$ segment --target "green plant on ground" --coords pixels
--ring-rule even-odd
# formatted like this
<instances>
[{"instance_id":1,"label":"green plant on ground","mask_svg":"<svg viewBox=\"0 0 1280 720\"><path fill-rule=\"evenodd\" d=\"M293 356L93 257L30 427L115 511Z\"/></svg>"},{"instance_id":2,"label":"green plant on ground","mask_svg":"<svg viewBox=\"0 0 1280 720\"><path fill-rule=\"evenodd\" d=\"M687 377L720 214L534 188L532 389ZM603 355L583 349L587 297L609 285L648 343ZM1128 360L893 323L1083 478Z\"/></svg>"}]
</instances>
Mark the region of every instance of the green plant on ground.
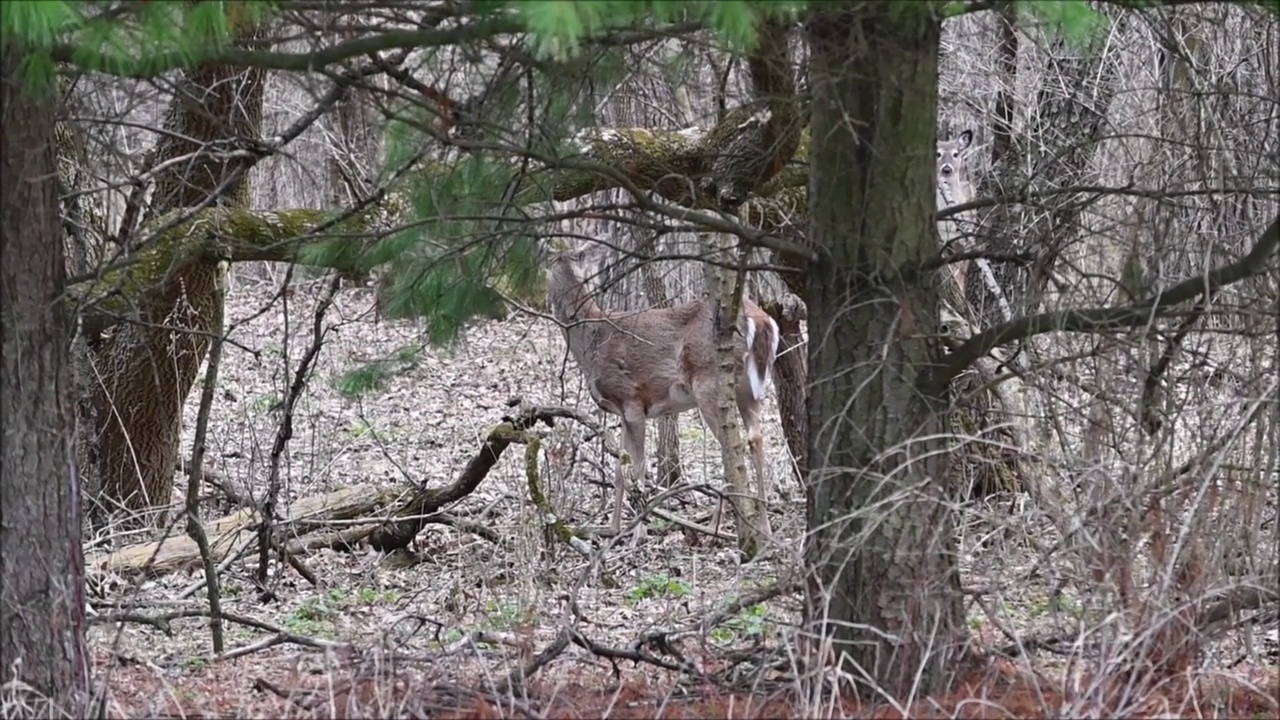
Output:
<instances>
[{"instance_id":1,"label":"green plant on ground","mask_svg":"<svg viewBox=\"0 0 1280 720\"><path fill-rule=\"evenodd\" d=\"M489 601L486 606L487 617L482 626L494 630L506 630L515 626L524 615L520 606L512 603L499 603L495 601Z\"/></svg>"},{"instance_id":2,"label":"green plant on ground","mask_svg":"<svg viewBox=\"0 0 1280 720\"><path fill-rule=\"evenodd\" d=\"M713 642L720 644L727 644L741 638L764 638L769 631L768 610L764 603L757 603L741 611L736 615L711 631L710 636Z\"/></svg>"},{"instance_id":3,"label":"green plant on ground","mask_svg":"<svg viewBox=\"0 0 1280 720\"><path fill-rule=\"evenodd\" d=\"M657 575L643 578L636 587L629 591L626 597L632 604L643 600L661 597L683 598L691 592L689 586L679 579L670 577L666 575Z\"/></svg>"}]
</instances>

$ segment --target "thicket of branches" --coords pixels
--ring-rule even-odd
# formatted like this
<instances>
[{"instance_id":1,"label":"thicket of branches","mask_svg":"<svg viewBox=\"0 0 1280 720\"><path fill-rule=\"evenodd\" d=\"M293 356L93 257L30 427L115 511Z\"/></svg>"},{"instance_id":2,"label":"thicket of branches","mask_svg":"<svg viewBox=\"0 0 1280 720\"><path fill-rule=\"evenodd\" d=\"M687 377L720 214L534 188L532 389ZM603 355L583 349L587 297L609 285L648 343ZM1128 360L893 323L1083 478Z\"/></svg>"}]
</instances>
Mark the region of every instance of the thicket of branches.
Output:
<instances>
[{"instance_id":1,"label":"thicket of branches","mask_svg":"<svg viewBox=\"0 0 1280 720\"><path fill-rule=\"evenodd\" d=\"M1168 682L1227 664L1216 649L1275 621L1280 468L1280 43L1275 9L1251 4L921 4L921 20L857 7L826 11L802 3L748 4L721 12L578 4L571 23L523 2L510 14L457 4L369 4L286 3L260 15L251 3L173 15L224 40L212 44L159 36L157 52L132 60L91 42L118 14L138 37L160 32L149 9L104 2L46 46L57 88L57 177L70 302L74 304L78 459L91 535L127 516L140 527L166 526L161 509L188 520L189 546L127 545L93 557L117 573L155 575L200 559L218 658L238 655L224 646L217 580L236 556L257 552L260 597L270 597L269 558L315 581L305 557L320 547L406 549L430 521L501 543L500 533L447 511L480 484L510 445L525 446L529 500L547 520L547 537L586 558L577 591L600 579L617 541L592 545L540 483L541 426L570 423L588 437L606 436L616 418L566 408L514 406L448 486L314 501L331 526L310 526L280 496L297 404L324 347L329 308L339 293L370 292L385 322L413 322L423 357L479 323L546 311L542 261L557 242L597 243L603 261L589 284L610 310L639 310L703 297L735 273L706 262L708 248L730 248L750 292L784 329L774 386L783 436L771 441L808 492L804 554L738 523L741 548L776 562L772 588L734 610L797 592L806 599L796 633L756 652L801 656L792 677L812 712L829 689L903 703L946 693L973 658L1065 656L1087 668L1071 711L1137 713L1156 696L1184 703ZM280 427L259 478L230 484L203 463L204 434L214 407L228 286L319 278L328 284L308 317L311 348L285 357ZM841 22L862 23L871 47L913 37L907 28L941 27L937 101L907 92L903 104L937 109L934 134L924 138L880 107L911 74L872 54L847 60L859 90L842 87L827 64ZM507 678L513 696L571 645L741 689L741 678L706 672L652 633L626 654L591 641L576 617ZM971 132L963 183L944 191L935 174L936 216L910 219L932 142ZM1047 605L1069 607L1051 635L1024 636L998 609L1012 589L1033 579L1048 586ZM657 422L655 475L666 489L680 484L682 438L673 419ZM900 207L857 207L834 219L832 192L877 199L877 184L903 186ZM245 513L204 527L200 493L212 482ZM353 395L374 393L389 364L382 357L342 378ZM959 609L968 600L1003 638L999 649L974 640ZM850 145L810 133L843 112ZM867 106L837 111L813 104L860 93ZM276 641L333 647L274 627ZM183 417L189 394L203 391L197 417ZM195 429L194 453L180 446L184 426ZM829 160L850 147L844 177ZM1000 569L1003 553L1034 559ZM376 522L341 524L377 510Z\"/></svg>"}]
</instances>

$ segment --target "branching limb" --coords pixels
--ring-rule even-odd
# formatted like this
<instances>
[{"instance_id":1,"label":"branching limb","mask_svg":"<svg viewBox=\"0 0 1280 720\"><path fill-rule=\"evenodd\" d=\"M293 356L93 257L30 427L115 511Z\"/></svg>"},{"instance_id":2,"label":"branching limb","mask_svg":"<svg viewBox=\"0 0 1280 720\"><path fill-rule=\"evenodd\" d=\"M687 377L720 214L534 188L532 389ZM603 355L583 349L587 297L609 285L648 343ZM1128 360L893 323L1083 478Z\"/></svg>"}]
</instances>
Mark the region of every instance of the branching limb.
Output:
<instances>
[{"instance_id":1,"label":"branching limb","mask_svg":"<svg viewBox=\"0 0 1280 720\"><path fill-rule=\"evenodd\" d=\"M1265 230L1246 257L1201 276L1188 278L1169 289L1144 300L1123 307L1056 311L1019 318L995 326L974 336L922 377L920 385L922 392L931 397L939 395L953 379L980 358L998 347L1049 332L1074 332L1097 333L1137 327L1168 313L1177 305L1214 292L1224 287L1267 271L1280 244L1280 215Z\"/></svg>"}]
</instances>

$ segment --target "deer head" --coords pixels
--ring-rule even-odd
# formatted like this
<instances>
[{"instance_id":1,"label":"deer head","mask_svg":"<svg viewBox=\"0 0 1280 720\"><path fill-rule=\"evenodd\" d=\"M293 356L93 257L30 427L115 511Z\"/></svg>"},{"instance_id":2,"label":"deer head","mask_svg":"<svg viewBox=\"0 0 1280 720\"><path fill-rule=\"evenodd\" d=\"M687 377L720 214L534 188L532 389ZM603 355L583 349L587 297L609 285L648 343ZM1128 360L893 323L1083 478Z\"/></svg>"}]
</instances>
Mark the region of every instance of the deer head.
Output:
<instances>
[{"instance_id":1,"label":"deer head","mask_svg":"<svg viewBox=\"0 0 1280 720\"><path fill-rule=\"evenodd\" d=\"M964 130L956 139L938 142L936 151L937 167L937 180L938 190L945 205L952 205L966 202L973 198L973 190L966 160L967 152L972 142L973 134L971 130Z\"/></svg>"}]
</instances>

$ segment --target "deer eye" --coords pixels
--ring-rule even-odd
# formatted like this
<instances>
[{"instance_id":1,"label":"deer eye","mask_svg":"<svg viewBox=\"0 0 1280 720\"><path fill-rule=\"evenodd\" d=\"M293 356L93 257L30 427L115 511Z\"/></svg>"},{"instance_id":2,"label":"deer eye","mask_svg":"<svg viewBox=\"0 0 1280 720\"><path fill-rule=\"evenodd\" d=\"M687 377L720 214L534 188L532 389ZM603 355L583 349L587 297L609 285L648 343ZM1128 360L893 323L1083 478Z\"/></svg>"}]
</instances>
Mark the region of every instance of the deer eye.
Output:
<instances>
[{"instance_id":1,"label":"deer eye","mask_svg":"<svg viewBox=\"0 0 1280 720\"><path fill-rule=\"evenodd\" d=\"M939 159L941 159L943 154L942 151L937 151L936 153L936 157Z\"/></svg>"}]
</instances>

